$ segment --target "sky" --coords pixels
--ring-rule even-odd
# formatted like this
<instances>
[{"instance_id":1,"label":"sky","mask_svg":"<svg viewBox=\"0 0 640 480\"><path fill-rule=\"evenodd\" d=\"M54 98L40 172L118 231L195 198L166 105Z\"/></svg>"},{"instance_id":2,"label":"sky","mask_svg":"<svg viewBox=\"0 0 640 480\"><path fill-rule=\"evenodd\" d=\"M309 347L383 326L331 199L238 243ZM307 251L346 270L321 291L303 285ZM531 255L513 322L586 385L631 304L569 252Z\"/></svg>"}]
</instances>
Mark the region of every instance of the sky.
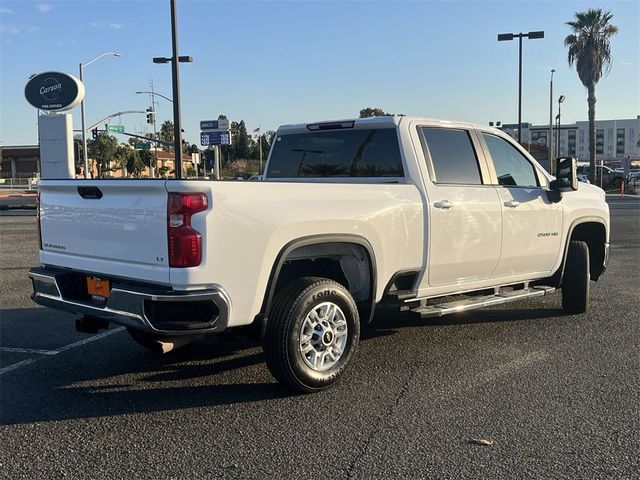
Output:
<instances>
[{"instance_id":1,"label":"sky","mask_svg":"<svg viewBox=\"0 0 640 480\"><path fill-rule=\"evenodd\" d=\"M497 33L545 31L544 40L523 40L523 121L541 125L549 122L549 72L554 67L554 97L565 95L562 111L563 124L587 119L587 94L574 69L569 67L563 41L575 12L595 7L612 11L619 33L610 41L614 61L610 74L597 85L596 119L636 118L640 113L640 3L635 0L590 2L553 0L467 1L252 1L178 0L179 54L193 56L193 63L183 63L180 67L182 118L186 141L199 142L199 121L215 119L220 113L235 121L245 120L249 131L260 126L263 132L282 124L357 117L360 109L368 106L379 107L388 112L474 122L486 125L490 121L517 123L518 73L518 42L497 42ZM78 75L78 65L106 51L121 52L121 57L105 57L84 69L86 114L88 125L116 111L144 110L151 104L148 95L138 95L134 92L148 90L152 80L156 91L171 98L171 67L151 63L154 56L172 56L169 0L126 1L0 0L0 145L37 144L36 110L24 99L24 85L31 74L54 70ZM113 121L124 125L128 132L150 131L143 114L129 114ZM172 119L171 103L158 98L158 123ZM75 128L80 129L80 108L71 109Z\"/></svg>"}]
</instances>

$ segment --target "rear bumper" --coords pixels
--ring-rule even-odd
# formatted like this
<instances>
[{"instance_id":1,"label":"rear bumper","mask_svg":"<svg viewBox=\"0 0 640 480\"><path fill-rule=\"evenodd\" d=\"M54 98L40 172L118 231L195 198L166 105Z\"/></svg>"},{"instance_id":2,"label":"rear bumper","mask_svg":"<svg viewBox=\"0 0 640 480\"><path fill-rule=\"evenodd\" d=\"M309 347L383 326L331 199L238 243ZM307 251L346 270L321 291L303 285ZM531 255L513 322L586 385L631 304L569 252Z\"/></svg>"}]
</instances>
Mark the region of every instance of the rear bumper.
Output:
<instances>
[{"instance_id":1,"label":"rear bumper","mask_svg":"<svg viewBox=\"0 0 640 480\"><path fill-rule=\"evenodd\" d=\"M177 292L156 286L144 284L130 284L114 281L109 298L101 304L96 304L88 299L79 298L78 295L70 292L69 276L82 277L79 273L43 267L30 269L29 275L33 284L33 293L31 297L35 302L43 306L82 315L96 317L137 329L161 334L184 335L221 332L227 328L229 313L229 302L225 293L220 289L212 289L184 292Z\"/></svg>"}]
</instances>

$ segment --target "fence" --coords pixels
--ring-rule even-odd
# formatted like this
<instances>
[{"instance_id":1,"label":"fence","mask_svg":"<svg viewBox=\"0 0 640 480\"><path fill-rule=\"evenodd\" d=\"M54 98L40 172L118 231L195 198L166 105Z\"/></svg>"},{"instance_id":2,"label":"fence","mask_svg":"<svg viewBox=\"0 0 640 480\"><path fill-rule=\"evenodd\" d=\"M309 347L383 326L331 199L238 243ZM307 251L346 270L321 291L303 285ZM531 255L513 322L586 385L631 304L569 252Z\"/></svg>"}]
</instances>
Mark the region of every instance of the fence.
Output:
<instances>
[{"instance_id":1,"label":"fence","mask_svg":"<svg viewBox=\"0 0 640 480\"><path fill-rule=\"evenodd\" d=\"M38 190L38 178L7 178L5 179L0 179L0 189L30 190Z\"/></svg>"}]
</instances>

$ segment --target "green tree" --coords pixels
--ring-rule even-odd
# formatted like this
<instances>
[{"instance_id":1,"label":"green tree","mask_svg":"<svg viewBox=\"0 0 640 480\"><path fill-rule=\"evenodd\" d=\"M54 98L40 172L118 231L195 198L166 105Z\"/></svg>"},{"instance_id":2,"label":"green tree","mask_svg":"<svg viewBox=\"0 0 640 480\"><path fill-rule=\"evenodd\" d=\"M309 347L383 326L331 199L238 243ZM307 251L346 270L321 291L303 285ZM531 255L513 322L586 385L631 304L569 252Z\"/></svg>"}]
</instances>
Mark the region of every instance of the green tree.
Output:
<instances>
[{"instance_id":1,"label":"green tree","mask_svg":"<svg viewBox=\"0 0 640 480\"><path fill-rule=\"evenodd\" d=\"M92 139L88 141L88 156L96 162L98 169L98 176L100 177L106 171L112 170L110 164L113 159L118 147L117 139L113 136L109 135L105 132L99 132L97 139Z\"/></svg>"},{"instance_id":2,"label":"green tree","mask_svg":"<svg viewBox=\"0 0 640 480\"><path fill-rule=\"evenodd\" d=\"M141 156L141 152L149 152L146 150L140 150L128 149L126 160L126 166L127 172L130 176L139 177L140 175L149 164L144 162Z\"/></svg>"},{"instance_id":3,"label":"green tree","mask_svg":"<svg viewBox=\"0 0 640 480\"><path fill-rule=\"evenodd\" d=\"M367 107L360 110L359 115L360 118L364 118L376 116L391 116L394 114L384 112L382 109L375 107Z\"/></svg>"},{"instance_id":4,"label":"green tree","mask_svg":"<svg viewBox=\"0 0 640 480\"><path fill-rule=\"evenodd\" d=\"M244 120L241 120L238 125L234 145L235 155L235 159L241 160L249 158L250 150L250 144L251 140L247 132L246 126Z\"/></svg>"},{"instance_id":5,"label":"green tree","mask_svg":"<svg viewBox=\"0 0 640 480\"><path fill-rule=\"evenodd\" d=\"M162 123L159 134L159 139L166 142L173 144L174 140L174 127L173 122L167 120ZM172 151L172 147L166 146L163 148L167 148L168 151Z\"/></svg>"},{"instance_id":6,"label":"green tree","mask_svg":"<svg viewBox=\"0 0 640 480\"><path fill-rule=\"evenodd\" d=\"M257 141L251 139L251 151L250 158L255 159L259 161L260 143L262 147L262 155L263 163L267 159L273 140L275 137L275 131L270 130L262 134L261 134Z\"/></svg>"},{"instance_id":7,"label":"green tree","mask_svg":"<svg viewBox=\"0 0 640 480\"><path fill-rule=\"evenodd\" d=\"M116 171L122 169L124 174L124 172L128 165L128 160L130 153L132 149L124 145L118 145L112 158L109 166L108 170L112 171Z\"/></svg>"},{"instance_id":8,"label":"green tree","mask_svg":"<svg viewBox=\"0 0 640 480\"><path fill-rule=\"evenodd\" d=\"M191 144L190 146L185 149L185 152L189 154L198 153L200 153L200 151L196 144Z\"/></svg>"},{"instance_id":9,"label":"green tree","mask_svg":"<svg viewBox=\"0 0 640 480\"><path fill-rule=\"evenodd\" d=\"M144 149L137 152L140 158L140 162L142 166L142 172L146 167L156 166L155 156L150 150ZM153 174L150 170L149 175Z\"/></svg>"},{"instance_id":10,"label":"green tree","mask_svg":"<svg viewBox=\"0 0 640 480\"><path fill-rule=\"evenodd\" d=\"M589 180L595 183L596 165L596 141L595 108L596 102L595 87L601 78L609 73L612 63L612 58L610 46L610 38L618 32L618 28L609 21L614 17L611 12L600 9L589 9L584 12L576 12L574 20L566 23L571 27L572 33L565 38L564 44L568 49L568 61L570 66L575 65L580 80L587 90L588 96L589 146L590 161Z\"/></svg>"}]
</instances>

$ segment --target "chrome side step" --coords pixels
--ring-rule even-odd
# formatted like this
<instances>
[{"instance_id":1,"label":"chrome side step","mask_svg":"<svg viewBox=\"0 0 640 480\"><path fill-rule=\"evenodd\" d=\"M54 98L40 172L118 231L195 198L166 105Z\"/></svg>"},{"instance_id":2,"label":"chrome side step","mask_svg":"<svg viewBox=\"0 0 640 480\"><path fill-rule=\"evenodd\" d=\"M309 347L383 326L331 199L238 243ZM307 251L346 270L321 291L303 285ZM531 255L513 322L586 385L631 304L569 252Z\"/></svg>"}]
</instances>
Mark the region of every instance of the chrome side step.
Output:
<instances>
[{"instance_id":1,"label":"chrome side step","mask_svg":"<svg viewBox=\"0 0 640 480\"><path fill-rule=\"evenodd\" d=\"M555 291L555 287L545 286L536 286L523 289L490 295L461 300L446 303L429 305L421 305L411 310L412 311L419 314L423 317L437 317L449 314L492 306L538 296L543 296Z\"/></svg>"}]
</instances>

